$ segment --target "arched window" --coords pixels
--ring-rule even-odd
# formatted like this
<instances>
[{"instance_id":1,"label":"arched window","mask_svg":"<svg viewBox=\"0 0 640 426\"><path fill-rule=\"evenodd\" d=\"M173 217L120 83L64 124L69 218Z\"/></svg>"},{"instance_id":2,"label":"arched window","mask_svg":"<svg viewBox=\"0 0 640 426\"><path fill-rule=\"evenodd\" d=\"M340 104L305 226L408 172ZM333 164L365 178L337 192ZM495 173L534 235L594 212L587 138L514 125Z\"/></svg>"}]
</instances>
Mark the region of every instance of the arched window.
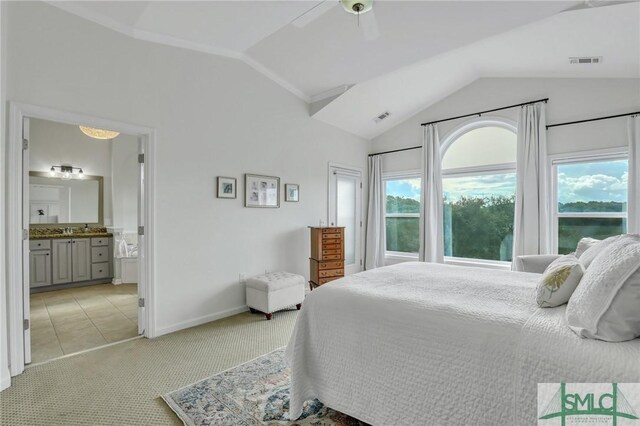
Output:
<instances>
[{"instance_id":1,"label":"arched window","mask_svg":"<svg viewBox=\"0 0 640 426\"><path fill-rule=\"evenodd\" d=\"M475 259L489 261L512 261L512 250L516 180L516 157L517 141L515 124L505 120L481 118L464 124L455 129L444 139L442 145L442 165L444 212L445 257Z\"/></svg>"}]
</instances>

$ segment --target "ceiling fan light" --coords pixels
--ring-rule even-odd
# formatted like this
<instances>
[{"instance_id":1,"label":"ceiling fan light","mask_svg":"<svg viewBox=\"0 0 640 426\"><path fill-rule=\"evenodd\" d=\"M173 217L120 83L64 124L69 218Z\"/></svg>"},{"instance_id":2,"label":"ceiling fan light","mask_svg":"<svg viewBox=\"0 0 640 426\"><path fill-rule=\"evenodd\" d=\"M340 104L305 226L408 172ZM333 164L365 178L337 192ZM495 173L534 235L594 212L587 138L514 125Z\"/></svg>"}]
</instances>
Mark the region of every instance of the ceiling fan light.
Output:
<instances>
[{"instance_id":1,"label":"ceiling fan light","mask_svg":"<svg viewBox=\"0 0 640 426\"><path fill-rule=\"evenodd\" d=\"M346 11L353 14L360 14L365 13L371 10L373 5L373 0L340 0L341 4Z\"/></svg>"},{"instance_id":2,"label":"ceiling fan light","mask_svg":"<svg viewBox=\"0 0 640 426\"><path fill-rule=\"evenodd\" d=\"M115 131L108 130L89 127L83 126L79 126L80 130L86 135L92 138L102 140L108 140L116 138L120 133Z\"/></svg>"}]
</instances>

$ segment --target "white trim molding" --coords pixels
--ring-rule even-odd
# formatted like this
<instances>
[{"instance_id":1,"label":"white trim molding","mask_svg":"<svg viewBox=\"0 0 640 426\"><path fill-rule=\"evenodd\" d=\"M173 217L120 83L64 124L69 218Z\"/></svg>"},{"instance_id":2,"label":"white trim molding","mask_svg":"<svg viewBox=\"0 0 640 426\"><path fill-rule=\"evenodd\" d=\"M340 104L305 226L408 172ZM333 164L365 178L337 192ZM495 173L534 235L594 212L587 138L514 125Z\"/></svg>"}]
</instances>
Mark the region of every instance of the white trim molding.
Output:
<instances>
[{"instance_id":1,"label":"white trim molding","mask_svg":"<svg viewBox=\"0 0 640 426\"><path fill-rule=\"evenodd\" d=\"M156 330L156 337L185 329L221 319L249 311L249 307L245 305L212 314L210 314L185 321L171 325L162 327Z\"/></svg>"},{"instance_id":2,"label":"white trim molding","mask_svg":"<svg viewBox=\"0 0 640 426\"><path fill-rule=\"evenodd\" d=\"M78 113L59 110L40 106L9 102L9 138L7 142L7 169L6 173L7 185L7 205L12 207L6 210L6 263L8 281L8 319L10 372L12 377L23 372L25 365L24 360L23 305L22 206L21 202L23 173L22 160L22 124L25 117L43 119L73 125L81 123L94 127L111 129L122 133L141 136L144 140L145 166L145 208L144 215L146 259L143 266L146 273L145 315L144 322L146 326L144 337L156 337L155 322L155 272L154 249L155 177L155 158L156 134L153 128L99 118Z\"/></svg>"}]
</instances>

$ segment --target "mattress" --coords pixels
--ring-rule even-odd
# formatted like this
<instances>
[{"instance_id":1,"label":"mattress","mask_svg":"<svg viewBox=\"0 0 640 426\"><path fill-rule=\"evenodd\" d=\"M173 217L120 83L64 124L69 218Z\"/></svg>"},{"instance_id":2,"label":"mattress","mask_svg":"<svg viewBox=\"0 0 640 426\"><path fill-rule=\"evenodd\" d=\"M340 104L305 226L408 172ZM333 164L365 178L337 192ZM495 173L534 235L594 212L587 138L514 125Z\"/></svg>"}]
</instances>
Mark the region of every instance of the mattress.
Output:
<instances>
[{"instance_id":1,"label":"mattress","mask_svg":"<svg viewBox=\"0 0 640 426\"><path fill-rule=\"evenodd\" d=\"M566 325L563 307L548 309L538 308L535 301L537 274L414 262L410 262L360 273L323 285L307 296L286 351L287 361L291 368L291 418L299 417L304 402L316 398L330 407L374 425L457 424L500 425L536 424L537 382L640 382L640 340L621 343L609 343L578 338Z\"/></svg>"}]
</instances>

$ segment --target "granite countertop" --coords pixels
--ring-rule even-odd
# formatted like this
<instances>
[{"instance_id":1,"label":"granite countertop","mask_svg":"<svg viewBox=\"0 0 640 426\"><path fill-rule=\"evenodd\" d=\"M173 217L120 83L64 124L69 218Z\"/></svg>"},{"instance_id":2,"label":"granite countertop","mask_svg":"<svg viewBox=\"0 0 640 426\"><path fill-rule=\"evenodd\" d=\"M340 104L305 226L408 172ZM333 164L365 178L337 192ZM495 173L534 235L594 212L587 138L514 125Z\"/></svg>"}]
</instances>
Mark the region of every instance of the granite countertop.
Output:
<instances>
[{"instance_id":1,"label":"granite countertop","mask_svg":"<svg viewBox=\"0 0 640 426\"><path fill-rule=\"evenodd\" d=\"M30 228L29 235L29 240L58 239L79 238L102 237L113 237L112 233L108 232L106 228L100 227L89 228L88 232L84 232L84 227L71 227L74 233L65 234L63 230L67 228L51 227L41 228Z\"/></svg>"},{"instance_id":2,"label":"granite countertop","mask_svg":"<svg viewBox=\"0 0 640 426\"><path fill-rule=\"evenodd\" d=\"M31 240L56 239L80 238L99 237L112 237L114 234L107 232L75 232L77 233L69 234L56 233L50 234L41 234L35 235L31 234L29 238Z\"/></svg>"}]
</instances>

